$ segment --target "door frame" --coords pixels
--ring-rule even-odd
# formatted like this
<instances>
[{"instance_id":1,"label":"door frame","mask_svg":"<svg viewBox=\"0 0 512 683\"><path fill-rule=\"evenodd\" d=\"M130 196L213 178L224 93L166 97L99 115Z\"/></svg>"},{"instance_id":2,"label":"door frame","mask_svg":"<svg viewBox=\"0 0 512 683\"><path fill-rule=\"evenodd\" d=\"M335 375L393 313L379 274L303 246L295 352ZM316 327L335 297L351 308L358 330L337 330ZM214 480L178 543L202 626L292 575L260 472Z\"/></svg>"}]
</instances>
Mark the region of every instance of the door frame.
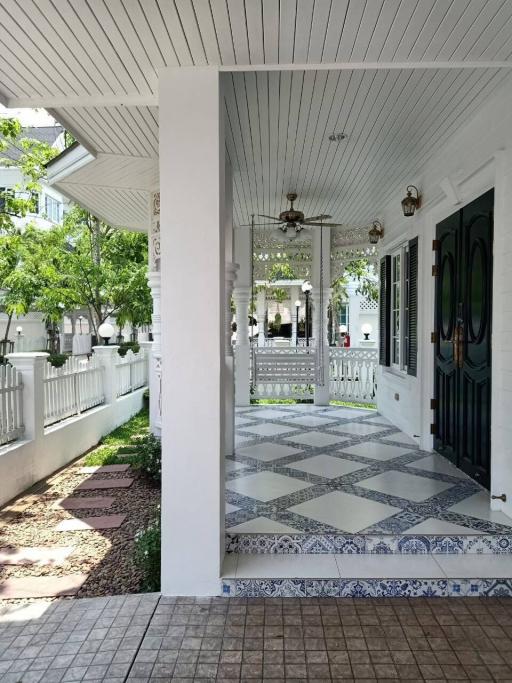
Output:
<instances>
[{"instance_id":1,"label":"door frame","mask_svg":"<svg viewBox=\"0 0 512 683\"><path fill-rule=\"evenodd\" d=\"M432 242L435 238L437 224L493 188L495 189L495 198L493 250L494 256L497 236L503 228L500 214L497 210L505 167L504 152L500 151L490 156L487 161L461 179L447 179L454 190L452 194L432 202L424 207L422 245L422 277L421 286L424 293L421 330L423 342L420 346L421 360L421 407L422 435L419 446L424 450L433 451L433 437L430 432L430 427L433 421L433 412L430 406L430 399L434 397L434 349L430 339L430 332L435 329L435 279L432 275L432 266L435 262L435 254L432 248ZM494 378L497 338L493 329L491 344L491 371L492 375L491 394L491 425L490 492L497 495L501 494L499 478L495 470L496 442L494 435L494 429L496 422L496 412L500 399L500 391L499 382L495 382ZM501 274L496 266L492 273L493 310L495 314L500 315L493 305L498 288L496 280ZM502 509L512 515L512 504L495 500L491 502L492 509Z\"/></svg>"}]
</instances>

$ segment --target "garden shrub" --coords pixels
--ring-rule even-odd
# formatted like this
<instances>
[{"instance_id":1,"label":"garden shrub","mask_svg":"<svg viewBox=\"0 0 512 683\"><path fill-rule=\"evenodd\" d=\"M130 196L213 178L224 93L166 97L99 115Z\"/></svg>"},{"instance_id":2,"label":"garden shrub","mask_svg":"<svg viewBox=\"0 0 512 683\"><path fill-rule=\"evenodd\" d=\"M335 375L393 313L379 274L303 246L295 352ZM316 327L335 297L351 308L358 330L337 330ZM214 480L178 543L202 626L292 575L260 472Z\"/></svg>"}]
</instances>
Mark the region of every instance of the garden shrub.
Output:
<instances>
[{"instance_id":1,"label":"garden shrub","mask_svg":"<svg viewBox=\"0 0 512 683\"><path fill-rule=\"evenodd\" d=\"M120 356L124 357L129 349L134 353L138 353L140 350L140 345L138 342L134 342L130 341L131 342L123 342L119 345L118 352Z\"/></svg>"},{"instance_id":2,"label":"garden shrub","mask_svg":"<svg viewBox=\"0 0 512 683\"><path fill-rule=\"evenodd\" d=\"M152 480L157 483L161 482L161 440L152 433L149 433L144 435L136 441L137 445L138 457L140 467L143 473Z\"/></svg>"},{"instance_id":3,"label":"garden shrub","mask_svg":"<svg viewBox=\"0 0 512 683\"><path fill-rule=\"evenodd\" d=\"M47 357L47 362L49 362L53 367L58 368L64 365L68 358L68 354L59 354L55 353L51 354Z\"/></svg>"},{"instance_id":4,"label":"garden shrub","mask_svg":"<svg viewBox=\"0 0 512 683\"><path fill-rule=\"evenodd\" d=\"M161 538L160 508L157 513L154 519L150 521L146 527L135 535L134 552L134 562L143 573L142 589L148 591L160 591Z\"/></svg>"}]
</instances>

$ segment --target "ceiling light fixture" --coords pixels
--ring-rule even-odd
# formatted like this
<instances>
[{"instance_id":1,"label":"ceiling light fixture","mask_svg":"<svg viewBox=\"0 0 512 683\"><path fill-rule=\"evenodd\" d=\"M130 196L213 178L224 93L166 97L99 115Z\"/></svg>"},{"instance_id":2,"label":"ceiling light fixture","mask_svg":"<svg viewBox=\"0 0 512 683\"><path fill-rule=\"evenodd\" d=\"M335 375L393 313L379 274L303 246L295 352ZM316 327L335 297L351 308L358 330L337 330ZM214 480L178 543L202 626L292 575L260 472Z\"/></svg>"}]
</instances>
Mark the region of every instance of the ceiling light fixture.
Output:
<instances>
[{"instance_id":1,"label":"ceiling light fixture","mask_svg":"<svg viewBox=\"0 0 512 683\"><path fill-rule=\"evenodd\" d=\"M421 196L416 186L410 185L406 187L407 195L401 202L403 213L405 217L409 217L415 214L416 209L420 208L421 204ZM412 191L416 191L416 196L412 196Z\"/></svg>"},{"instance_id":2,"label":"ceiling light fixture","mask_svg":"<svg viewBox=\"0 0 512 683\"><path fill-rule=\"evenodd\" d=\"M369 236L369 240L370 244L377 244L379 240L383 237L384 233L384 229L379 220L375 220L372 225L371 229L370 229L368 234Z\"/></svg>"}]
</instances>

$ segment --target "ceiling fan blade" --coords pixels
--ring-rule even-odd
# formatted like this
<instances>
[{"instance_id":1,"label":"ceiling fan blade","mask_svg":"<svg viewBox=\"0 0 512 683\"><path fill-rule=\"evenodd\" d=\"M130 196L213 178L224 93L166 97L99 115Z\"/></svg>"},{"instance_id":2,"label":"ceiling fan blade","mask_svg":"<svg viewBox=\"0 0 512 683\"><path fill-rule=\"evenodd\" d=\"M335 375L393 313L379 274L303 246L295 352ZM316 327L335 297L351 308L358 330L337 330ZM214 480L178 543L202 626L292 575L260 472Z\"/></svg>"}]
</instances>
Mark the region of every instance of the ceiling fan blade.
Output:
<instances>
[{"instance_id":1,"label":"ceiling fan blade","mask_svg":"<svg viewBox=\"0 0 512 683\"><path fill-rule=\"evenodd\" d=\"M277 223L254 223L254 227L269 226L273 226L280 225ZM249 223L247 224L242 224L238 226L240 227L252 227L253 224Z\"/></svg>"},{"instance_id":2,"label":"ceiling fan blade","mask_svg":"<svg viewBox=\"0 0 512 683\"><path fill-rule=\"evenodd\" d=\"M279 223L283 222L277 217L262 214L258 214L259 217L263 217L269 219L270 219L278 223Z\"/></svg>"},{"instance_id":3,"label":"ceiling fan blade","mask_svg":"<svg viewBox=\"0 0 512 683\"><path fill-rule=\"evenodd\" d=\"M313 222L305 221L301 224L307 226L329 227L341 227L344 225L342 224L335 223L317 222Z\"/></svg>"},{"instance_id":4,"label":"ceiling fan blade","mask_svg":"<svg viewBox=\"0 0 512 683\"><path fill-rule=\"evenodd\" d=\"M333 218L331 217L333 216L325 214L321 214L323 215L312 216L314 217L308 217L304 219L304 222L316 221Z\"/></svg>"}]
</instances>

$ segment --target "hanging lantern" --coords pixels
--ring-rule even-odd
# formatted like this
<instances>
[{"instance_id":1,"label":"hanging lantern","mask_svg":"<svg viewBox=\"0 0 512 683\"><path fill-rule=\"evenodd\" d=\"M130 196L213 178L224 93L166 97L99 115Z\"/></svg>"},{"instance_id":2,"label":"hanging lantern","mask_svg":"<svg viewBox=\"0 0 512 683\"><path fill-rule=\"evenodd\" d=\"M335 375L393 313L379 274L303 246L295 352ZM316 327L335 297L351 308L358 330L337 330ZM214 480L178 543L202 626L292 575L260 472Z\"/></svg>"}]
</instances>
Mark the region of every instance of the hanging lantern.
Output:
<instances>
[{"instance_id":1,"label":"hanging lantern","mask_svg":"<svg viewBox=\"0 0 512 683\"><path fill-rule=\"evenodd\" d=\"M413 184L406 187L407 195L401 202L403 213L405 217L413 216L415 212L420 206L420 196L417 188ZM412 196L412 191L415 191L416 196Z\"/></svg>"},{"instance_id":2,"label":"hanging lantern","mask_svg":"<svg viewBox=\"0 0 512 683\"><path fill-rule=\"evenodd\" d=\"M384 229L381 223L377 220L373 222L372 227L369 231L368 236L369 234L369 240L370 244L377 244L379 240L383 237Z\"/></svg>"}]
</instances>

